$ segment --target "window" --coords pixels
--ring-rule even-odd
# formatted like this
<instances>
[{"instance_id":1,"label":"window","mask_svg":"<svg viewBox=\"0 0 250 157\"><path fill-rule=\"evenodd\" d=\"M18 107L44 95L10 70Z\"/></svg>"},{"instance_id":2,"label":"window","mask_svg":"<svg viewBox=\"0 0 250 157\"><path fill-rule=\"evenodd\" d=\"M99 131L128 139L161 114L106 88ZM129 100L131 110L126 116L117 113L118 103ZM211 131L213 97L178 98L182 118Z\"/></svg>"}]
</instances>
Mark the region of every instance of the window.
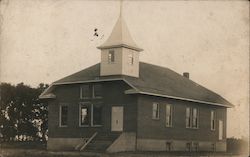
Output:
<instances>
[{"instance_id":1,"label":"window","mask_svg":"<svg viewBox=\"0 0 250 157\"><path fill-rule=\"evenodd\" d=\"M109 50L108 57L108 63L114 63L115 61L114 50Z\"/></svg>"},{"instance_id":2,"label":"window","mask_svg":"<svg viewBox=\"0 0 250 157\"><path fill-rule=\"evenodd\" d=\"M216 151L216 145L217 144L213 143L211 145L211 151L214 151L212 152Z\"/></svg>"},{"instance_id":3,"label":"window","mask_svg":"<svg viewBox=\"0 0 250 157\"><path fill-rule=\"evenodd\" d=\"M80 98L83 99L97 98L101 98L102 96L102 88L101 84L95 84L91 85L82 85L80 88Z\"/></svg>"},{"instance_id":4,"label":"window","mask_svg":"<svg viewBox=\"0 0 250 157\"><path fill-rule=\"evenodd\" d=\"M80 126L86 126L90 125L90 106L88 105L80 105L80 112L79 110L80 116Z\"/></svg>"},{"instance_id":5,"label":"window","mask_svg":"<svg viewBox=\"0 0 250 157\"><path fill-rule=\"evenodd\" d=\"M67 126L68 122L68 106L62 105L60 107L60 116L59 125L60 127Z\"/></svg>"},{"instance_id":6,"label":"window","mask_svg":"<svg viewBox=\"0 0 250 157\"><path fill-rule=\"evenodd\" d=\"M198 142L194 142L193 145L193 151L198 151L199 149L199 143Z\"/></svg>"},{"instance_id":7,"label":"window","mask_svg":"<svg viewBox=\"0 0 250 157\"><path fill-rule=\"evenodd\" d=\"M186 144L186 151L191 151L191 144L193 143L189 142L187 143Z\"/></svg>"},{"instance_id":8,"label":"window","mask_svg":"<svg viewBox=\"0 0 250 157\"><path fill-rule=\"evenodd\" d=\"M187 107L186 110L186 128L198 128L198 110L197 108L193 108Z\"/></svg>"},{"instance_id":9,"label":"window","mask_svg":"<svg viewBox=\"0 0 250 157\"><path fill-rule=\"evenodd\" d=\"M96 105L93 105L93 113L92 111L93 115L93 123L92 124L96 126L98 125L102 125L102 106L98 104L94 104Z\"/></svg>"},{"instance_id":10,"label":"window","mask_svg":"<svg viewBox=\"0 0 250 157\"><path fill-rule=\"evenodd\" d=\"M211 130L215 130L215 111L213 109L211 112Z\"/></svg>"},{"instance_id":11,"label":"window","mask_svg":"<svg viewBox=\"0 0 250 157\"><path fill-rule=\"evenodd\" d=\"M172 149L172 142L166 142L166 151L171 151Z\"/></svg>"},{"instance_id":12,"label":"window","mask_svg":"<svg viewBox=\"0 0 250 157\"><path fill-rule=\"evenodd\" d=\"M168 104L166 106L166 126L168 127L172 126L172 106Z\"/></svg>"},{"instance_id":13,"label":"window","mask_svg":"<svg viewBox=\"0 0 250 157\"><path fill-rule=\"evenodd\" d=\"M157 103L153 103L152 110L152 119L159 119L159 104Z\"/></svg>"},{"instance_id":14,"label":"window","mask_svg":"<svg viewBox=\"0 0 250 157\"><path fill-rule=\"evenodd\" d=\"M129 63L129 65L133 65L134 61L133 53L132 53L128 55Z\"/></svg>"},{"instance_id":15,"label":"window","mask_svg":"<svg viewBox=\"0 0 250 157\"><path fill-rule=\"evenodd\" d=\"M192 127L194 128L198 128L198 112L197 108L193 108L192 116L193 114L192 121Z\"/></svg>"},{"instance_id":16,"label":"window","mask_svg":"<svg viewBox=\"0 0 250 157\"><path fill-rule=\"evenodd\" d=\"M98 126L102 125L102 105L100 104L80 104L79 113L79 126Z\"/></svg>"},{"instance_id":17,"label":"window","mask_svg":"<svg viewBox=\"0 0 250 157\"><path fill-rule=\"evenodd\" d=\"M191 110L188 106L186 109L186 128L191 128Z\"/></svg>"},{"instance_id":18,"label":"window","mask_svg":"<svg viewBox=\"0 0 250 157\"><path fill-rule=\"evenodd\" d=\"M99 84L94 84L93 87L93 97L96 98L101 98L102 96L102 86Z\"/></svg>"},{"instance_id":19,"label":"window","mask_svg":"<svg viewBox=\"0 0 250 157\"><path fill-rule=\"evenodd\" d=\"M91 94L90 85L82 85L80 89L80 98L83 99L90 98L91 96Z\"/></svg>"}]
</instances>

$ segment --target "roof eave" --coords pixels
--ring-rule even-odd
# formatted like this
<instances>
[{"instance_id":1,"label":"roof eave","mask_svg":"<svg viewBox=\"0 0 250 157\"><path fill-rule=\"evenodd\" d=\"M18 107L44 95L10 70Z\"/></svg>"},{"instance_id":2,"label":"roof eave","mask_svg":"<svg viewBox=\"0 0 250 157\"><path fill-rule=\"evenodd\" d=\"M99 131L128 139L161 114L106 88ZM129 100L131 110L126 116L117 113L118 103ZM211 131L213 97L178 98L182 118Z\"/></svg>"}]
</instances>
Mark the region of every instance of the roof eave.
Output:
<instances>
[{"instance_id":1,"label":"roof eave","mask_svg":"<svg viewBox=\"0 0 250 157\"><path fill-rule=\"evenodd\" d=\"M135 50L139 52L143 51L144 50L138 47L132 46L125 44L117 44L115 45L102 45L97 47L97 48L102 50L102 49L117 48L124 47L130 49Z\"/></svg>"},{"instance_id":2,"label":"roof eave","mask_svg":"<svg viewBox=\"0 0 250 157\"><path fill-rule=\"evenodd\" d=\"M129 90L125 91L125 94L141 94L155 96L163 97L168 98L174 99L187 101L206 104L212 105L225 107L230 108L235 107L231 104L227 104L229 105L224 104L211 102L199 100L187 98L185 98L173 96L168 95L160 94L153 93L140 91L136 90Z\"/></svg>"},{"instance_id":3,"label":"roof eave","mask_svg":"<svg viewBox=\"0 0 250 157\"><path fill-rule=\"evenodd\" d=\"M39 99L55 99L57 97L54 95L49 95L51 94L47 95L39 96Z\"/></svg>"}]
</instances>

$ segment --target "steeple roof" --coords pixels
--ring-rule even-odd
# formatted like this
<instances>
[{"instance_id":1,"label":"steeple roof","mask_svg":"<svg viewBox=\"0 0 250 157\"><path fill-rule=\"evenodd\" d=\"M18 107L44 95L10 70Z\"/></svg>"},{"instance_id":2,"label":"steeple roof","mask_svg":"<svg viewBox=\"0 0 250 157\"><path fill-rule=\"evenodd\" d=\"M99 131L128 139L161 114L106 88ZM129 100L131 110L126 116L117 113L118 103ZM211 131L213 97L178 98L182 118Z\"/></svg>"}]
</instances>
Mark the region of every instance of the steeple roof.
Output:
<instances>
[{"instance_id":1,"label":"steeple roof","mask_svg":"<svg viewBox=\"0 0 250 157\"><path fill-rule=\"evenodd\" d=\"M121 13L113 29L111 34L107 40L100 46L96 48L102 49L111 48L120 47L124 47L136 50L137 51L141 51L144 49L139 48L136 44L132 38L125 22L123 18Z\"/></svg>"}]
</instances>

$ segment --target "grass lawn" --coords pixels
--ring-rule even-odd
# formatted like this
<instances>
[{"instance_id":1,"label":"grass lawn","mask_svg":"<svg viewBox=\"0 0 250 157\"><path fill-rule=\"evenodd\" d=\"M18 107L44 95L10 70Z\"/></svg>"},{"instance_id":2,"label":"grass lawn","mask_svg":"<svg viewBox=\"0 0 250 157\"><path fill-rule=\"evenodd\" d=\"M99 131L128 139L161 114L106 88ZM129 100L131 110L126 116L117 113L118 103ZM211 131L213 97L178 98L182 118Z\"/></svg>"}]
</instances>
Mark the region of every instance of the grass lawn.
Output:
<instances>
[{"instance_id":1,"label":"grass lawn","mask_svg":"<svg viewBox=\"0 0 250 157\"><path fill-rule=\"evenodd\" d=\"M188 157L192 156L201 157L247 157L247 155L234 155L223 153L197 153L177 152L179 153L173 152L169 153L165 152L132 152L112 153L113 154L107 153L86 152L72 151L63 152L61 151L48 151L46 150L46 146L44 143L38 142L15 142L11 143L1 143L0 146L0 157Z\"/></svg>"}]
</instances>

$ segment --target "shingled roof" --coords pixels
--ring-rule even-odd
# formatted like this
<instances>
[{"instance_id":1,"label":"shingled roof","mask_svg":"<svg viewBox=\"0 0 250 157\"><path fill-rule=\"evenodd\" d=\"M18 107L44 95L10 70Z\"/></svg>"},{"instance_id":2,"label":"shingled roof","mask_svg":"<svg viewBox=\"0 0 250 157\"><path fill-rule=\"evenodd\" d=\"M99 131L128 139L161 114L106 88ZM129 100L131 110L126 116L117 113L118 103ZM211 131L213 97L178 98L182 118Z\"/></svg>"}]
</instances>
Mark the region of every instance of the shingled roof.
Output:
<instances>
[{"instance_id":1,"label":"shingled roof","mask_svg":"<svg viewBox=\"0 0 250 157\"><path fill-rule=\"evenodd\" d=\"M46 95L51 94L52 88L57 85L79 83L101 81L107 81L122 80L131 86L130 90L125 91L125 94L145 94L155 96L165 97L169 98L208 104L221 106L228 107L233 107L233 105L219 95L206 88L179 74L167 68L154 65L146 63L140 62L139 67L139 78L121 75L104 76L100 76L100 63L73 74L54 82L48 90L41 94L40 98L47 98Z\"/></svg>"},{"instance_id":2,"label":"shingled roof","mask_svg":"<svg viewBox=\"0 0 250 157\"><path fill-rule=\"evenodd\" d=\"M101 46L100 46L96 48L103 49L119 47L126 47L137 51L141 51L144 49L139 48L132 38L130 33L125 22L125 19L124 21L121 13L109 37Z\"/></svg>"}]
</instances>

